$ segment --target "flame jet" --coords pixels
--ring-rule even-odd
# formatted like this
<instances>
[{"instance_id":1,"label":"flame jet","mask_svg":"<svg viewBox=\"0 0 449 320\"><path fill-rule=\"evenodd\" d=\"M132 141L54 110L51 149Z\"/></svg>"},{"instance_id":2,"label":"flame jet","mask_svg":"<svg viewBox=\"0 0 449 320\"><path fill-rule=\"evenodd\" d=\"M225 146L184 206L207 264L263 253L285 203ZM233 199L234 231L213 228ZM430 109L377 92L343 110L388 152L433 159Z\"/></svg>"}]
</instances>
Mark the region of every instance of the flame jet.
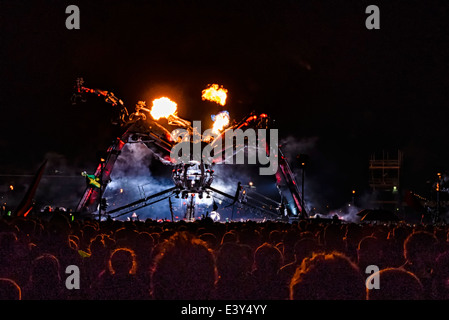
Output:
<instances>
[{"instance_id":1,"label":"flame jet","mask_svg":"<svg viewBox=\"0 0 449 320\"><path fill-rule=\"evenodd\" d=\"M207 88L202 91L202 101L206 100L217 103L222 106L225 106L227 97L228 90L217 84L212 84ZM220 112L216 115L211 116L213 123L212 131L214 134L218 134L223 131L225 127L227 127L230 123L230 117L229 112L224 110Z\"/></svg>"},{"instance_id":2,"label":"flame jet","mask_svg":"<svg viewBox=\"0 0 449 320\"><path fill-rule=\"evenodd\" d=\"M227 94L228 90L217 84L212 84L207 88L202 91L202 101L206 100L210 101L215 102L223 106L226 104Z\"/></svg>"},{"instance_id":3,"label":"flame jet","mask_svg":"<svg viewBox=\"0 0 449 320\"><path fill-rule=\"evenodd\" d=\"M212 115L211 117L214 122L213 124L212 131L213 133L218 134L226 127L229 125L230 121L230 116L228 111L222 111L216 115Z\"/></svg>"},{"instance_id":4,"label":"flame jet","mask_svg":"<svg viewBox=\"0 0 449 320\"><path fill-rule=\"evenodd\" d=\"M149 112L155 121L165 117L170 125L177 125L191 130L191 122L187 120L180 118L177 114L177 103L173 101L166 97L163 97L153 100L152 104L152 108Z\"/></svg>"}]
</instances>

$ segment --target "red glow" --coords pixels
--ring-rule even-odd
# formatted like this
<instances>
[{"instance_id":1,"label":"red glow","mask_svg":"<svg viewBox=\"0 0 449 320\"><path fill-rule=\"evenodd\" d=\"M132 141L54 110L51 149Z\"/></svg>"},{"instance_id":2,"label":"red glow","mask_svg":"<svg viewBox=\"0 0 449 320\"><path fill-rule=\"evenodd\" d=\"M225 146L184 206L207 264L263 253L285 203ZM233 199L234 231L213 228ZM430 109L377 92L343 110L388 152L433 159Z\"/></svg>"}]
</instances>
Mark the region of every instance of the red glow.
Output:
<instances>
[{"instance_id":1,"label":"red glow","mask_svg":"<svg viewBox=\"0 0 449 320\"><path fill-rule=\"evenodd\" d=\"M32 209L32 207L31 207L24 213L24 217L26 217Z\"/></svg>"},{"instance_id":2,"label":"red glow","mask_svg":"<svg viewBox=\"0 0 449 320\"><path fill-rule=\"evenodd\" d=\"M168 133L164 134L166 135L166 139L169 141L173 141L172 140L171 134Z\"/></svg>"}]
</instances>

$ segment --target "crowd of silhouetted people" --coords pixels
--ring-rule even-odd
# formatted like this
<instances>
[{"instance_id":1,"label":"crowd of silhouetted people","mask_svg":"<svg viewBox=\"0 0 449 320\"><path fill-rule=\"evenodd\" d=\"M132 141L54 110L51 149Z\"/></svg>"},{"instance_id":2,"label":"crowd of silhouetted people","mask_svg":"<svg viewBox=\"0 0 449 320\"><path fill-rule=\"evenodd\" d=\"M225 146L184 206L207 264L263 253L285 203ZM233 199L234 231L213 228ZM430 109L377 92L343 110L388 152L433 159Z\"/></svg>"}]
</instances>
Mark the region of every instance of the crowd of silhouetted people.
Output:
<instances>
[{"instance_id":1,"label":"crowd of silhouetted people","mask_svg":"<svg viewBox=\"0 0 449 320\"><path fill-rule=\"evenodd\" d=\"M394 224L363 224L302 220L289 223L272 221L260 222L253 221L220 223L207 218L193 222L159 222L148 219L144 221L97 221L89 219L71 221L63 214L56 214L50 219L8 217L0 218L0 299L39 300L43 299L136 300L148 299L163 300L175 299L190 300L308 300L420 299L449 299L449 247L447 226ZM77 266L78 273L68 272L67 266Z\"/></svg>"}]
</instances>

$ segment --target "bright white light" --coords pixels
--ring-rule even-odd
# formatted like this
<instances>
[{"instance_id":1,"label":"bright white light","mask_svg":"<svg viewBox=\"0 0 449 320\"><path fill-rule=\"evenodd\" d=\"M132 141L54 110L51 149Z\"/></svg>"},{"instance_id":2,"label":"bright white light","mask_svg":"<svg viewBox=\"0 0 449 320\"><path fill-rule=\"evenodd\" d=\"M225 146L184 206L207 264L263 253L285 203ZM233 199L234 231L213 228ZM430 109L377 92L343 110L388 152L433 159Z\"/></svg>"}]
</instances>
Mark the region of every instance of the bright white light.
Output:
<instances>
[{"instance_id":1,"label":"bright white light","mask_svg":"<svg viewBox=\"0 0 449 320\"><path fill-rule=\"evenodd\" d=\"M220 216L218 212L214 211L213 210L210 214L210 218L214 221L218 221L220 220Z\"/></svg>"}]
</instances>

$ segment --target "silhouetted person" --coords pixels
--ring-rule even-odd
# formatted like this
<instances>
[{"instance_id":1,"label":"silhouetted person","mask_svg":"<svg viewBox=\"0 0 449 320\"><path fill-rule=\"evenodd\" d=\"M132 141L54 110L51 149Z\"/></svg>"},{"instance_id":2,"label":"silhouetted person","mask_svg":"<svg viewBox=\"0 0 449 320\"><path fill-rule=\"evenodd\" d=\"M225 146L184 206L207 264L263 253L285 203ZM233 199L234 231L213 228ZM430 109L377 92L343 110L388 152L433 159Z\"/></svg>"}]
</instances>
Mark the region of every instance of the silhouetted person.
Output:
<instances>
[{"instance_id":1,"label":"silhouetted person","mask_svg":"<svg viewBox=\"0 0 449 320\"><path fill-rule=\"evenodd\" d=\"M0 277L4 278L13 279L17 282L21 277L21 272L26 274L26 270L20 271L21 267L25 260L26 259L19 259L19 250L21 246L15 232L0 232Z\"/></svg>"},{"instance_id":2,"label":"silhouetted person","mask_svg":"<svg viewBox=\"0 0 449 320\"><path fill-rule=\"evenodd\" d=\"M290 263L294 261L295 260L295 256L294 247L300 236L300 232L298 230L296 224L295 226L291 225L289 230L286 231L283 238L282 242L284 246L283 256L284 258L284 264Z\"/></svg>"},{"instance_id":3,"label":"silhouetted person","mask_svg":"<svg viewBox=\"0 0 449 320\"><path fill-rule=\"evenodd\" d=\"M281 279L279 273L279 271L283 263L283 258L282 254L278 248L268 243L264 243L255 250L254 257L254 269L252 273L254 280L254 288L251 299L280 300L288 298L288 292Z\"/></svg>"},{"instance_id":4,"label":"silhouetted person","mask_svg":"<svg viewBox=\"0 0 449 320\"><path fill-rule=\"evenodd\" d=\"M269 233L268 238L268 243L269 243L276 246L278 243L282 242L283 238L283 234L281 231L277 230L273 230Z\"/></svg>"},{"instance_id":5,"label":"silhouetted person","mask_svg":"<svg viewBox=\"0 0 449 320\"><path fill-rule=\"evenodd\" d=\"M294 247L294 257L295 257L294 261L284 266L280 270L280 276L285 285L289 286L291 280L297 268L301 266L303 259L310 257L315 253L318 253L323 251L322 245L319 245L316 239L308 237L303 238L297 241Z\"/></svg>"},{"instance_id":6,"label":"silhouetted person","mask_svg":"<svg viewBox=\"0 0 449 320\"><path fill-rule=\"evenodd\" d=\"M156 257L151 279L152 294L155 299L164 300L186 300L211 299L213 294L216 277L216 271L214 259L212 252L208 249L206 244L201 240L186 232L177 232L161 246Z\"/></svg>"},{"instance_id":7,"label":"silhouetted person","mask_svg":"<svg viewBox=\"0 0 449 320\"><path fill-rule=\"evenodd\" d=\"M110 254L108 249L107 249L104 241L102 235L97 235L95 238L91 239L88 249L90 256L83 259L84 269L85 269L82 276L89 285L94 282L101 272L106 269L107 265L107 261Z\"/></svg>"},{"instance_id":8,"label":"silhouetted person","mask_svg":"<svg viewBox=\"0 0 449 320\"><path fill-rule=\"evenodd\" d=\"M447 242L446 241L446 229L445 229L441 227L435 227L434 234L438 241L436 248L437 254L441 254L447 251L449 251L449 243Z\"/></svg>"},{"instance_id":9,"label":"silhouetted person","mask_svg":"<svg viewBox=\"0 0 449 320\"><path fill-rule=\"evenodd\" d=\"M4 278L0 278L0 300L21 300L21 289L19 285L14 281L10 279Z\"/></svg>"},{"instance_id":10,"label":"silhouetted person","mask_svg":"<svg viewBox=\"0 0 449 320\"><path fill-rule=\"evenodd\" d=\"M375 265L382 269L383 265L383 243L376 238L377 237L370 236L362 238L358 244L357 253L357 264L363 274L367 266L371 265Z\"/></svg>"},{"instance_id":11,"label":"silhouetted person","mask_svg":"<svg viewBox=\"0 0 449 320\"><path fill-rule=\"evenodd\" d=\"M108 269L99 275L99 281L93 288L93 295L94 299L105 300L140 300L149 298L149 292L144 285L136 276L137 265L136 258L134 251L128 248L118 248L112 252L108 264Z\"/></svg>"},{"instance_id":12,"label":"silhouetted person","mask_svg":"<svg viewBox=\"0 0 449 320\"><path fill-rule=\"evenodd\" d=\"M322 253L314 255L312 258L306 258L296 272L291 281L290 288L290 299L295 300L365 300L365 282L357 266L344 255L337 252L327 254Z\"/></svg>"},{"instance_id":13,"label":"silhouetted person","mask_svg":"<svg viewBox=\"0 0 449 320\"><path fill-rule=\"evenodd\" d=\"M253 284L250 274L253 260L252 257L252 249L247 245L242 245L231 242L225 242L220 248L216 256L216 262L218 274L218 280L216 284L216 288L215 299L240 300L249 299Z\"/></svg>"},{"instance_id":14,"label":"silhouetted person","mask_svg":"<svg viewBox=\"0 0 449 320\"><path fill-rule=\"evenodd\" d=\"M250 246L253 251L261 244L261 237L257 229L250 223L246 223L244 227L240 230L238 239L240 244L245 244Z\"/></svg>"},{"instance_id":15,"label":"silhouetted person","mask_svg":"<svg viewBox=\"0 0 449 320\"><path fill-rule=\"evenodd\" d=\"M419 279L424 289L425 298L429 299L432 298L432 288L431 290L432 282L432 274L436 258L436 250L437 238L432 234L425 231L417 231L408 236L404 243L404 255L406 262L402 267L402 268L415 274Z\"/></svg>"},{"instance_id":16,"label":"silhouetted person","mask_svg":"<svg viewBox=\"0 0 449 320\"><path fill-rule=\"evenodd\" d=\"M60 213L55 213L51 218L49 222L45 225L44 234L40 243L39 241L38 248L41 254L51 253L58 259L61 269L65 269L68 265L78 265L81 263L81 259L76 249L71 246L69 234L70 234L71 228L70 224L66 216L65 216Z\"/></svg>"},{"instance_id":17,"label":"silhouetted person","mask_svg":"<svg viewBox=\"0 0 449 320\"><path fill-rule=\"evenodd\" d=\"M373 277L378 277L379 281L379 289L374 288L370 289L366 288L366 300L421 300L424 296L423 288L418 278L412 273L399 268L387 268L373 274L367 278L366 282L374 282Z\"/></svg>"},{"instance_id":18,"label":"silhouetted person","mask_svg":"<svg viewBox=\"0 0 449 320\"><path fill-rule=\"evenodd\" d=\"M323 237L323 241L325 248L328 252L337 251L343 253L345 253L345 244L343 240L343 235L341 230L341 226L338 224L328 224L324 229Z\"/></svg>"},{"instance_id":19,"label":"silhouetted person","mask_svg":"<svg viewBox=\"0 0 449 320\"><path fill-rule=\"evenodd\" d=\"M398 267L402 266L405 262L404 254L403 253L404 243L410 232L408 228L400 225L401 226L395 226L389 233L388 237L387 248L384 252L384 259L386 267Z\"/></svg>"},{"instance_id":20,"label":"silhouetted person","mask_svg":"<svg viewBox=\"0 0 449 320\"><path fill-rule=\"evenodd\" d=\"M349 223L351 224L346 225L346 229L344 238L345 250L345 254L350 258L354 260L356 259L357 255L357 251L358 245L362 237L362 229L360 225L353 223Z\"/></svg>"},{"instance_id":21,"label":"silhouetted person","mask_svg":"<svg viewBox=\"0 0 449 320\"><path fill-rule=\"evenodd\" d=\"M134 225L129 222L126 226L115 231L115 239L117 246L133 248L134 250L135 246L135 241L138 235L138 231L134 230Z\"/></svg>"},{"instance_id":22,"label":"silhouetted person","mask_svg":"<svg viewBox=\"0 0 449 320\"><path fill-rule=\"evenodd\" d=\"M80 248L82 250L87 250L88 247L91 241L97 234L97 229L95 225L89 223L85 223L82 228L81 232L82 238L81 237Z\"/></svg>"},{"instance_id":23,"label":"silhouetted person","mask_svg":"<svg viewBox=\"0 0 449 320\"><path fill-rule=\"evenodd\" d=\"M433 298L440 300L449 300L449 250L437 257L434 270L434 274L432 286Z\"/></svg>"},{"instance_id":24,"label":"silhouetted person","mask_svg":"<svg viewBox=\"0 0 449 320\"><path fill-rule=\"evenodd\" d=\"M223 236L221 240L221 244L228 242L233 242L237 243L239 240L239 238L237 232L233 230L226 232Z\"/></svg>"},{"instance_id":25,"label":"silhouetted person","mask_svg":"<svg viewBox=\"0 0 449 320\"><path fill-rule=\"evenodd\" d=\"M145 282L149 284L150 282L150 268L153 256L153 252L154 240L152 236L147 232L140 232L136 237L135 250L137 262L137 273L138 278Z\"/></svg>"},{"instance_id":26,"label":"silhouetted person","mask_svg":"<svg viewBox=\"0 0 449 320\"><path fill-rule=\"evenodd\" d=\"M212 250L216 250L218 245L218 241L216 236L212 233L206 232L199 236L200 239L207 243L207 244Z\"/></svg>"},{"instance_id":27,"label":"silhouetted person","mask_svg":"<svg viewBox=\"0 0 449 320\"><path fill-rule=\"evenodd\" d=\"M65 299L66 288L65 287L61 280L60 271L60 265L58 260L53 254L43 254L32 261L29 282L23 290L23 299L28 300L50 300Z\"/></svg>"},{"instance_id":28,"label":"silhouetted person","mask_svg":"<svg viewBox=\"0 0 449 320\"><path fill-rule=\"evenodd\" d=\"M449 230L447 226L400 226L328 224L324 221L301 221L292 224L270 221L264 223L246 222L214 223L206 219L192 223L148 220L140 222L77 220L69 222L60 212L44 219L7 217L0 218L0 277L7 280L0 280L0 297L17 298L18 287L23 299L149 299L228 299L233 300L256 299L364 299L449 299L449 254L445 237ZM65 289L65 269L69 263L80 267L80 290ZM369 264L380 267L380 289L371 289L367 294L365 286L365 269ZM356 238L361 239L355 248Z\"/></svg>"}]
</instances>

